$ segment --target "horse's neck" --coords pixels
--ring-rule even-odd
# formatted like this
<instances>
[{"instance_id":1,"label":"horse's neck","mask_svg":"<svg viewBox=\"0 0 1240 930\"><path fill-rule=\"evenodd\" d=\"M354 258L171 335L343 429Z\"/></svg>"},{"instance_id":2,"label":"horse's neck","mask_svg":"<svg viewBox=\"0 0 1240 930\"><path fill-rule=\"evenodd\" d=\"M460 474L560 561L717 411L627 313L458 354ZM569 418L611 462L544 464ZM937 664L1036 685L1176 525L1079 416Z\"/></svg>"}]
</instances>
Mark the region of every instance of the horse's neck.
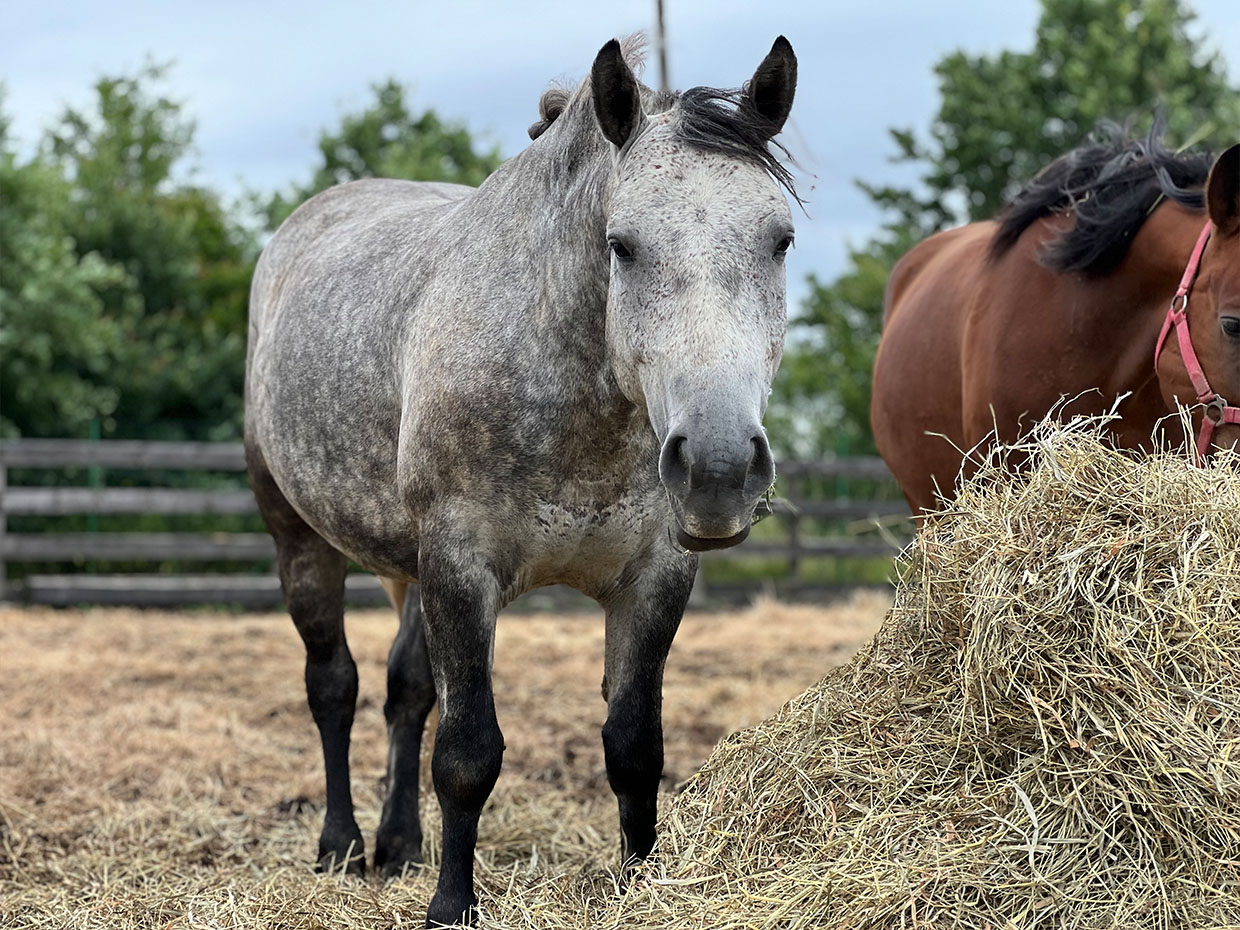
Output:
<instances>
[{"instance_id":1,"label":"horse's neck","mask_svg":"<svg viewBox=\"0 0 1240 930\"><path fill-rule=\"evenodd\" d=\"M1116 270L1102 277L1088 279L1074 286L1086 289L1078 292L1090 308L1090 325L1096 334L1106 334L1105 338L1087 340L1089 352L1102 370L1102 387L1119 391L1127 391L1151 384L1155 377L1152 361L1154 345L1204 219L1177 204L1167 203L1156 209L1139 229L1125 258ZM1078 306L1077 300L1069 300L1065 306Z\"/></svg>"},{"instance_id":2,"label":"horse's neck","mask_svg":"<svg viewBox=\"0 0 1240 930\"><path fill-rule=\"evenodd\" d=\"M1175 203L1164 203L1157 208L1146 221L1136 235L1130 252L1120 270L1128 276L1146 297L1145 302L1152 304L1160 317L1174 293L1188 261L1205 219L1204 214L1193 212Z\"/></svg>"},{"instance_id":3,"label":"horse's neck","mask_svg":"<svg viewBox=\"0 0 1240 930\"><path fill-rule=\"evenodd\" d=\"M1102 276L1081 278L1073 276L1066 279L1068 288L1082 288L1078 292L1091 308L1091 321L1103 330L1128 333L1128 342L1151 343L1155 339L1201 228L1204 218L1174 203L1167 203L1155 210L1136 233L1125 257L1116 269Z\"/></svg>"},{"instance_id":4,"label":"horse's neck","mask_svg":"<svg viewBox=\"0 0 1240 930\"><path fill-rule=\"evenodd\" d=\"M610 148L592 124L582 127L571 124L569 114L563 116L566 125L555 124L534 147L521 154L517 187L528 193L518 205L531 226L528 230L534 267L534 289L524 324L550 355L587 377L609 371L606 344L606 308L610 270L606 246L606 224L614 180Z\"/></svg>"},{"instance_id":5,"label":"horse's neck","mask_svg":"<svg viewBox=\"0 0 1240 930\"><path fill-rule=\"evenodd\" d=\"M569 407L585 407L598 411L601 423L608 418L626 420L632 404L625 399L612 375L607 346L606 313L611 263L606 248L606 226L614 180L611 148L594 125L592 110L569 110L531 146L503 166L479 190L475 207L489 219L482 239L475 244L481 254L493 249L498 262L506 263L519 254L513 278L515 288L502 310L510 335L504 339L531 369L530 375L542 383L555 383L557 402Z\"/></svg>"}]
</instances>

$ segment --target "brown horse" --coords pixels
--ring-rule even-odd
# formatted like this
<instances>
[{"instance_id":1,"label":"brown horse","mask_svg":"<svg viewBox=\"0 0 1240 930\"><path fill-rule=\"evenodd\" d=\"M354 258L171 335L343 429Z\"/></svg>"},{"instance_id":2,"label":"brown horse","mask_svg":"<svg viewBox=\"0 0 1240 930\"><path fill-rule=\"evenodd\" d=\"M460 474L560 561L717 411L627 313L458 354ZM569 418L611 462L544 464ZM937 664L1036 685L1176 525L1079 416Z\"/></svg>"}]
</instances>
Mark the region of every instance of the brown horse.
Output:
<instances>
[{"instance_id":1,"label":"brown horse","mask_svg":"<svg viewBox=\"0 0 1240 930\"><path fill-rule=\"evenodd\" d=\"M1207 218L1212 226L1188 300L1186 317L1193 349L1212 390L1220 397L1240 401L1240 145L1231 147L1214 163L1202 155L1169 153L1155 133L1138 142L1111 128L1104 137L1056 160L1018 195L997 222L980 222L934 235L912 249L895 265L887 286L883 334L875 362L871 422L878 449L900 483L915 514L936 507L940 495L950 498L968 450L992 440L1013 441L1061 402L1061 416L1105 413L1126 393L1110 430L1118 446L1141 448L1160 425L1169 439L1182 438L1175 402L1197 404L1199 393L1174 330L1154 363L1163 323ZM1231 445L1240 437L1233 407L1206 444ZM1206 407L1194 409L1194 429L1200 428ZM1217 420L1225 400L1208 413Z\"/></svg>"}]
</instances>

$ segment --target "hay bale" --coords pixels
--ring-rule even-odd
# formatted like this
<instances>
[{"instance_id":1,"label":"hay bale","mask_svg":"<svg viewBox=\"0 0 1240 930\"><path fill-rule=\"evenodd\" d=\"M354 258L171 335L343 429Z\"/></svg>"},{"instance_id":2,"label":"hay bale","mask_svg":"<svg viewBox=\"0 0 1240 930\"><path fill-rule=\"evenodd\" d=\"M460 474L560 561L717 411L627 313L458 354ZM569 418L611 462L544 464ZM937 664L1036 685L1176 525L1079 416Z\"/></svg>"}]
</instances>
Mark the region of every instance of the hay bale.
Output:
<instances>
[{"instance_id":1,"label":"hay bale","mask_svg":"<svg viewBox=\"0 0 1240 930\"><path fill-rule=\"evenodd\" d=\"M553 895L587 926L687 928L1215 928L1240 926L1240 502L1239 455L1225 454L1199 469L1181 452L1139 459L1101 443L1095 423L1043 428L1026 444L993 457L907 552L895 605L876 639L852 661L785 706L775 717L725 740L663 819L660 852L618 900L576 885L533 889L534 897ZM502 926L528 925L520 914L549 913L518 892L510 905L493 902Z\"/></svg>"}]
</instances>

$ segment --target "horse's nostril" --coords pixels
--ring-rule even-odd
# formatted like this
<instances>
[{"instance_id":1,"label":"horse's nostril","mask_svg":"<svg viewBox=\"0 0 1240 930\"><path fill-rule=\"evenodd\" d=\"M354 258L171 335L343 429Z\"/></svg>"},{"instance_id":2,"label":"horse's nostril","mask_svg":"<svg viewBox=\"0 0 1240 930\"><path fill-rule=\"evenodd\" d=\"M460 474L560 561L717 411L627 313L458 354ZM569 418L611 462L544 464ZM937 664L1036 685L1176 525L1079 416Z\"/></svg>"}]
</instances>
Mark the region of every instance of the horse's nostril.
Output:
<instances>
[{"instance_id":1,"label":"horse's nostril","mask_svg":"<svg viewBox=\"0 0 1240 930\"><path fill-rule=\"evenodd\" d=\"M752 453L749 465L747 482L750 486L761 485L761 489L765 490L774 481L774 465L769 445L764 435L759 434L754 436L751 441Z\"/></svg>"},{"instance_id":2,"label":"horse's nostril","mask_svg":"<svg viewBox=\"0 0 1240 930\"><path fill-rule=\"evenodd\" d=\"M687 438L683 435L674 435L668 437L663 446L660 458L660 477L665 485L671 487L683 485L687 487L690 482L692 458L688 450Z\"/></svg>"}]
</instances>

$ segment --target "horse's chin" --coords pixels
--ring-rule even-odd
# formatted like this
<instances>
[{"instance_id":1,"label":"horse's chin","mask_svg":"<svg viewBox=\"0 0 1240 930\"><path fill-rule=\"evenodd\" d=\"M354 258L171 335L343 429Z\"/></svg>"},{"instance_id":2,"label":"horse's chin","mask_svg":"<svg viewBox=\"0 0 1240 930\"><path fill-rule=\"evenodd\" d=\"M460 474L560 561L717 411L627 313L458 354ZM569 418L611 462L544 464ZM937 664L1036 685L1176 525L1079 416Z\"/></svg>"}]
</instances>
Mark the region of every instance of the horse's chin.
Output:
<instances>
[{"instance_id":1,"label":"horse's chin","mask_svg":"<svg viewBox=\"0 0 1240 930\"><path fill-rule=\"evenodd\" d=\"M734 547L740 543L749 535L751 525L746 525L742 531L732 536L713 538L693 536L685 531L678 523L676 529L676 540L685 549L695 552L701 552Z\"/></svg>"}]
</instances>

